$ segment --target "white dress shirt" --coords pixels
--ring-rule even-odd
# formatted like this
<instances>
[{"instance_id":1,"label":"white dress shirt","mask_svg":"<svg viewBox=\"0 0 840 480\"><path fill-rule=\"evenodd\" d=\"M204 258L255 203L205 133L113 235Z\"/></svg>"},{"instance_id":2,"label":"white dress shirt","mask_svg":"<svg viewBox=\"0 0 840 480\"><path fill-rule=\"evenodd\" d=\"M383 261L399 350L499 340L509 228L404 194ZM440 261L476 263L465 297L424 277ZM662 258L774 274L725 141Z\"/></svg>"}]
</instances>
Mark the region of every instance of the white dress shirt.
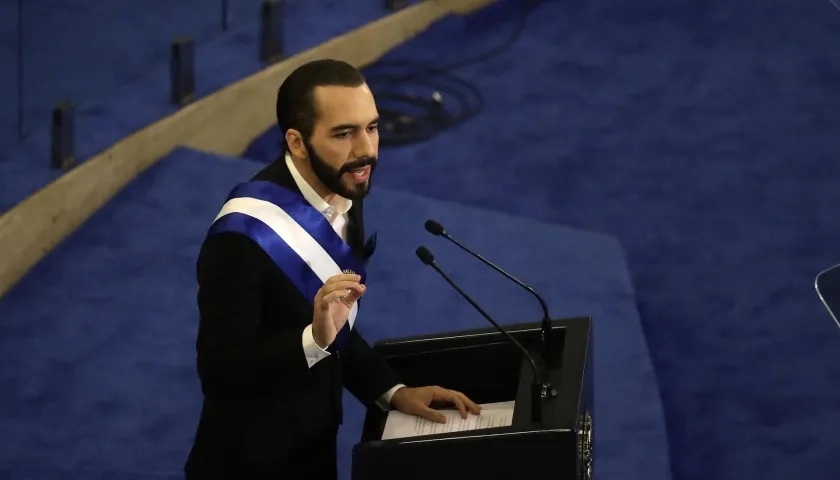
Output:
<instances>
[{"instance_id":1,"label":"white dress shirt","mask_svg":"<svg viewBox=\"0 0 840 480\"><path fill-rule=\"evenodd\" d=\"M295 166L288 152L284 158L294 180L305 199L316 209L324 215L339 236L346 242L347 236L348 213L353 204L351 200L335 195L332 204L325 201L303 178ZM330 356L330 352L322 348L315 342L311 324L304 329L302 336L303 349L310 368L326 357ZM390 410L390 401L394 393L406 385L398 384L387 391L376 401L377 405L385 411Z\"/></svg>"}]
</instances>

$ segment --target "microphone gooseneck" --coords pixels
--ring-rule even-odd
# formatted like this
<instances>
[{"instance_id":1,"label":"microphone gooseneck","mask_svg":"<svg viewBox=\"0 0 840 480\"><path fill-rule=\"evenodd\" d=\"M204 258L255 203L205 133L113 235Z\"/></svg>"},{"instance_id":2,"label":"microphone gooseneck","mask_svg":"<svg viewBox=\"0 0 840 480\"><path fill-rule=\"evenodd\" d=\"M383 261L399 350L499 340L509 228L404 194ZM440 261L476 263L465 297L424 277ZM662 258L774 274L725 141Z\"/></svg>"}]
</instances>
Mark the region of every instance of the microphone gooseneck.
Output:
<instances>
[{"instance_id":1,"label":"microphone gooseneck","mask_svg":"<svg viewBox=\"0 0 840 480\"><path fill-rule=\"evenodd\" d=\"M544 378L528 350L493 319L441 269L434 259L434 256L428 248L421 246L415 251L418 258L426 265L430 266L477 311L501 333L506 339L520 350L528 361L533 372L533 377L531 397L532 405L532 421L537 423L542 420L542 400L547 397L556 395L549 382Z\"/></svg>"},{"instance_id":2,"label":"microphone gooseneck","mask_svg":"<svg viewBox=\"0 0 840 480\"><path fill-rule=\"evenodd\" d=\"M425 229L431 234L445 238L469 254L473 256L499 273L523 288L531 294L538 300L543 312L543 317L541 325L541 330L543 346L542 352L544 361L549 363L551 350L549 346L549 342L551 335L551 319L546 302L534 289L485 258L481 255L467 247L452 237L444 228L441 224L429 218L424 224Z\"/></svg>"}]
</instances>

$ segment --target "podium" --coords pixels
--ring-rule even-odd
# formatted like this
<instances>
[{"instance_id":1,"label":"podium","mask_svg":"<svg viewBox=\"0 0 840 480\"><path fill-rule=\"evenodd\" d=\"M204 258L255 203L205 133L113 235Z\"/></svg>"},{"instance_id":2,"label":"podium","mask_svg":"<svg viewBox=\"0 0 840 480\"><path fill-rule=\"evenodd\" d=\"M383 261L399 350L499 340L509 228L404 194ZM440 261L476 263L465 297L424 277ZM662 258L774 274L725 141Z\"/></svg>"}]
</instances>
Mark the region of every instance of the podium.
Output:
<instances>
[{"instance_id":1,"label":"podium","mask_svg":"<svg viewBox=\"0 0 840 480\"><path fill-rule=\"evenodd\" d=\"M461 480L468 478L522 478L590 479L592 475L593 419L592 318L586 317L554 320L547 345L550 356L545 364L557 396L543 400L541 421L533 423L531 412L533 369L521 351L494 328L480 329L382 341L373 345L409 386L437 385L462 392L478 404L515 401L511 426L381 440L388 414L374 406L367 411L361 441L353 447L352 480L410 479ZM541 324L537 322L505 326L506 330L524 346L539 364L542 357Z\"/></svg>"}]
</instances>

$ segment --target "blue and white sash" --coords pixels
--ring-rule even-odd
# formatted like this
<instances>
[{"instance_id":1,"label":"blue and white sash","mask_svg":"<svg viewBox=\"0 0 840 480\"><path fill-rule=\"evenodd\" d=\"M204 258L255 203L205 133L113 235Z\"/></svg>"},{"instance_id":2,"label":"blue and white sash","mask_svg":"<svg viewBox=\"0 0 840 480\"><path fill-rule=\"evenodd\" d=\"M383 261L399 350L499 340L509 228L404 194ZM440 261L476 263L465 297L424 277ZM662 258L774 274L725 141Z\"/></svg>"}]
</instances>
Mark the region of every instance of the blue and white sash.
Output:
<instances>
[{"instance_id":1,"label":"blue and white sash","mask_svg":"<svg viewBox=\"0 0 840 480\"><path fill-rule=\"evenodd\" d=\"M327 279L346 270L351 270L361 276L361 282L365 281L366 275L364 264L352 251L348 244L338 235L323 214L315 209L302 195L268 181L251 181L235 186L210 229L207 236L230 231L245 235L259 245L286 275L310 303L314 303L314 297ZM351 308L347 323L336 340L340 347L356 320L359 302L355 302Z\"/></svg>"}]
</instances>

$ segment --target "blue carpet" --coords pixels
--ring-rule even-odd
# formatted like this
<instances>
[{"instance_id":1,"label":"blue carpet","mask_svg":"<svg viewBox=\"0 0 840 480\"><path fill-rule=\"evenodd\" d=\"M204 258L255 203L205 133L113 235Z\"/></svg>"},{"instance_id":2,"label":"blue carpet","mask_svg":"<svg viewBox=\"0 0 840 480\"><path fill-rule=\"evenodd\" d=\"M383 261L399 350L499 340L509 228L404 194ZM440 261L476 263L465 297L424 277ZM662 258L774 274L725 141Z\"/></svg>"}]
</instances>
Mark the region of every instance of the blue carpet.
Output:
<instances>
[{"instance_id":1,"label":"blue carpet","mask_svg":"<svg viewBox=\"0 0 840 480\"><path fill-rule=\"evenodd\" d=\"M245 180L262 166L258 162L217 157L181 148L142 175L41 263L0 302L4 322L0 331L0 419L0 477L42 480L73 478L147 479L176 478L187 453L201 402L194 364L196 325L194 263L202 237L236 178ZM413 254L421 241L435 252L440 264L503 324L538 320L541 312L531 296L471 258L424 232L422 224L428 217L439 220L462 239L502 265L518 271L544 295L554 316L594 315L598 472L605 478L670 480L664 426L655 382L621 248L613 238L376 187L365 210L368 228L379 233L379 246L371 264L364 314L359 327L369 340L486 326L485 321ZM360 436L364 410L347 394L347 420L340 434L340 459L343 478L347 478L350 450ZM184 189L183 178L191 178L190 187Z\"/></svg>"},{"instance_id":2,"label":"blue carpet","mask_svg":"<svg viewBox=\"0 0 840 480\"><path fill-rule=\"evenodd\" d=\"M141 2L132 1L86 2L70 7L57 0L26 1L25 10L25 116L28 137L24 143L17 142L17 74L14 68L5 69L0 75L0 212L4 212L63 173L49 168L50 149L49 126L51 109L57 102L68 99L77 104L76 131L76 153L79 161L84 161L132 133L176 111L169 101L169 46L172 38L187 34L196 37L196 92L199 99L264 67L258 60L258 37L259 0L231 1L231 30L221 33L218 0L161 1ZM386 13L381 0L359 0L352 3L323 0L285 0L285 51L295 54L379 18ZM11 67L16 65L16 4L2 1L0 10L0 62Z\"/></svg>"},{"instance_id":3,"label":"blue carpet","mask_svg":"<svg viewBox=\"0 0 840 480\"><path fill-rule=\"evenodd\" d=\"M807 2L728 0L548 1L532 17L526 34L501 56L457 71L480 88L488 103L480 116L425 143L383 152L377 181L389 188L616 236L626 251L646 338L650 347L663 400L675 479L835 478L840 467L840 436L840 334L814 294L813 276L840 259L838 132L840 128L840 49L840 13L827 1ZM428 59L431 53L453 58L497 43L473 39L458 26L447 22L392 53L389 58ZM276 132L269 132L256 141L275 145ZM249 152L274 155L257 142ZM498 42L508 29L495 27Z\"/></svg>"}]
</instances>

